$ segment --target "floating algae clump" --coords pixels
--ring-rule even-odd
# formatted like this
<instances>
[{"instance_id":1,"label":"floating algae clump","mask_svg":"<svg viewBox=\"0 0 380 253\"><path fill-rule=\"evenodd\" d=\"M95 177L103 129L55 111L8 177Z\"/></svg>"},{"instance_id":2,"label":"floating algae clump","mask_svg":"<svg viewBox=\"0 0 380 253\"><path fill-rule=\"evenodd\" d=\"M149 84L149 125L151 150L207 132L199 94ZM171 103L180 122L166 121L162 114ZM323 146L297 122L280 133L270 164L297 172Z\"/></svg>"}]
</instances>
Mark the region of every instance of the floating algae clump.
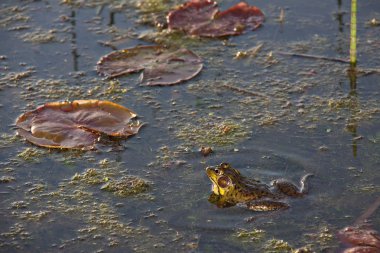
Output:
<instances>
[{"instance_id":1,"label":"floating algae clump","mask_svg":"<svg viewBox=\"0 0 380 253\"><path fill-rule=\"evenodd\" d=\"M0 183L8 183L12 182L16 180L14 177L10 176L1 176L0 179Z\"/></svg>"},{"instance_id":2,"label":"floating algae clump","mask_svg":"<svg viewBox=\"0 0 380 253\"><path fill-rule=\"evenodd\" d=\"M194 124L189 123L179 128L175 135L180 139L185 141L190 144L201 146L225 146L234 144L245 139L249 136L250 132L248 128L244 125L232 120L215 120L208 118L201 118Z\"/></svg>"},{"instance_id":3,"label":"floating algae clump","mask_svg":"<svg viewBox=\"0 0 380 253\"><path fill-rule=\"evenodd\" d=\"M138 194L144 192L148 190L149 186L148 182L140 178L133 176L128 175L130 176L125 176L117 180L111 180L101 187L101 189L107 191L112 192L116 195L124 197L127 196Z\"/></svg>"},{"instance_id":4,"label":"floating algae clump","mask_svg":"<svg viewBox=\"0 0 380 253\"><path fill-rule=\"evenodd\" d=\"M104 160L99 164L104 168L100 169L90 168L86 170L82 173L76 173L71 179L70 183L75 185L81 183L89 185L96 185L103 184L100 189L107 191L112 192L116 195L121 196L128 196L138 194L147 191L149 187L149 183L146 181L138 177L129 175L122 177L118 179L115 179L115 174L112 170L112 167L107 169L108 160Z\"/></svg>"},{"instance_id":5,"label":"floating algae clump","mask_svg":"<svg viewBox=\"0 0 380 253\"><path fill-rule=\"evenodd\" d=\"M26 33L20 37L26 42L39 43L43 43L56 42L57 40L57 39L55 35L56 31L54 30L44 31L41 29L37 29L36 31L27 33Z\"/></svg>"},{"instance_id":6,"label":"floating algae clump","mask_svg":"<svg viewBox=\"0 0 380 253\"><path fill-rule=\"evenodd\" d=\"M150 13L166 11L170 8L167 4L167 1L165 0L139 0L136 4L136 6L141 12Z\"/></svg>"},{"instance_id":7,"label":"floating algae clump","mask_svg":"<svg viewBox=\"0 0 380 253\"><path fill-rule=\"evenodd\" d=\"M93 168L90 168L85 171L86 172L80 173L82 174L77 173L71 178L71 182L73 183L80 182L85 182L83 183L94 185L103 183L108 181L108 177L107 177L105 172L101 173L97 170Z\"/></svg>"},{"instance_id":8,"label":"floating algae clump","mask_svg":"<svg viewBox=\"0 0 380 253\"><path fill-rule=\"evenodd\" d=\"M291 252L292 249L290 245L286 242L282 240L274 239L270 239L272 240L268 240L264 246L265 251L263 251L269 253L286 252Z\"/></svg>"},{"instance_id":9,"label":"floating algae clump","mask_svg":"<svg viewBox=\"0 0 380 253\"><path fill-rule=\"evenodd\" d=\"M264 236L266 231L258 229L254 229L249 231L244 229L242 229L236 232L236 237L242 239L248 239L252 241L257 241L261 240Z\"/></svg>"},{"instance_id":10,"label":"floating algae clump","mask_svg":"<svg viewBox=\"0 0 380 253\"><path fill-rule=\"evenodd\" d=\"M17 156L22 159L29 162L39 162L41 156L45 154L45 152L35 148L26 148L21 152L17 155Z\"/></svg>"}]
</instances>

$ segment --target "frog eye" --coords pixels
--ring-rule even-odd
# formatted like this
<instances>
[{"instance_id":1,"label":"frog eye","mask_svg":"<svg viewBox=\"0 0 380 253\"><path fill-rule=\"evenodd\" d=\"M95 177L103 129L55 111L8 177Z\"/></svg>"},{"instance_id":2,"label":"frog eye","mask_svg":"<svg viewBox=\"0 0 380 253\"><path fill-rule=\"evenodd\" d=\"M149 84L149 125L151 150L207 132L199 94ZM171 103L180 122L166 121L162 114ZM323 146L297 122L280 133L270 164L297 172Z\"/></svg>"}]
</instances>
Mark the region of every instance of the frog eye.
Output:
<instances>
[{"instance_id":1,"label":"frog eye","mask_svg":"<svg viewBox=\"0 0 380 253\"><path fill-rule=\"evenodd\" d=\"M231 182L230 178L226 176L221 176L223 177L218 178L217 184L218 182L219 187L225 188L229 186L231 183Z\"/></svg>"}]
</instances>

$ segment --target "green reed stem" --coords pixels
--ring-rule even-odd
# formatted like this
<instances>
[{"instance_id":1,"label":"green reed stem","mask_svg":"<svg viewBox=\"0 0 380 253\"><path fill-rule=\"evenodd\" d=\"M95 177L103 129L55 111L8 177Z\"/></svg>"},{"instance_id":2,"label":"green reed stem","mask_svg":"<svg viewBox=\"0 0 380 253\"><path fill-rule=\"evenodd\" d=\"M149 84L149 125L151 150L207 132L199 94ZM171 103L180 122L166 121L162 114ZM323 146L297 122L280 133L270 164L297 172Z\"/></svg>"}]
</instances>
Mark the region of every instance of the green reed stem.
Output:
<instances>
[{"instance_id":1,"label":"green reed stem","mask_svg":"<svg viewBox=\"0 0 380 253\"><path fill-rule=\"evenodd\" d=\"M352 0L351 3L351 11L350 38L350 61L351 67L356 67L357 59L357 52L356 48L357 38L357 0Z\"/></svg>"}]
</instances>

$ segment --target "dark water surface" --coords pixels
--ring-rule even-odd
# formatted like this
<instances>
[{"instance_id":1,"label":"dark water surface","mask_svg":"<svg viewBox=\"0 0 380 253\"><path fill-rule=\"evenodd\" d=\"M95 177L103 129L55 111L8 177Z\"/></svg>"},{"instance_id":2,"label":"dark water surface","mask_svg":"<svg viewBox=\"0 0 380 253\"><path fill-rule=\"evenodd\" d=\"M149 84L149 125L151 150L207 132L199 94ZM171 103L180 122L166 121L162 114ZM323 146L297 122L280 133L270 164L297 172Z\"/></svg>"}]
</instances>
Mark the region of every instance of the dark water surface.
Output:
<instances>
[{"instance_id":1,"label":"dark water surface","mask_svg":"<svg viewBox=\"0 0 380 253\"><path fill-rule=\"evenodd\" d=\"M151 23L155 15L161 20L166 11L181 1L142 0L138 1L18 1L2 0L0 4L0 170L0 252L170 252L286 252L306 246L316 252L339 252L342 246L336 236L338 230L353 223L380 195L380 74L359 75L356 81L348 79L347 64L333 61L286 56L278 52L300 53L347 59L349 49L349 1L329 0L317 2L297 0L279 1L247 1L262 9L266 16L265 24L256 31L225 39L202 39L161 34ZM134 110L146 125L135 137L108 146L101 146L98 151L60 151L36 147L15 135L14 120L22 113L44 103L76 99L93 99L110 100ZM164 44L174 46L186 46L204 59L204 68L198 76L182 84L168 87L144 87L138 85L138 73L113 81L100 78L95 71L97 59L113 50L104 41L118 49L154 43L156 38ZM257 213L238 207L220 209L208 202L210 183L203 168L227 161L244 174L267 182L283 176L296 182L304 173L314 173L309 195L301 199L289 200L290 210L269 213ZM380 68L380 27L367 24L372 19L380 20L380 2L376 0L358 1L358 66L366 70ZM76 173L82 173L93 167L101 174L116 178L128 175L138 176L150 182L149 192L123 198L101 190L100 186L71 180ZM261 44L261 48L255 58L233 59L237 52L247 50ZM373 228L380 231L380 215L379 209L369 217ZM197 150L202 146L213 146L214 153L204 158ZM215 137L215 132L224 127L232 128L231 132ZM222 10L239 1L226 0L219 3ZM285 14L283 22L278 21L281 8ZM161 4L162 8L146 8L150 4Z\"/></svg>"}]
</instances>

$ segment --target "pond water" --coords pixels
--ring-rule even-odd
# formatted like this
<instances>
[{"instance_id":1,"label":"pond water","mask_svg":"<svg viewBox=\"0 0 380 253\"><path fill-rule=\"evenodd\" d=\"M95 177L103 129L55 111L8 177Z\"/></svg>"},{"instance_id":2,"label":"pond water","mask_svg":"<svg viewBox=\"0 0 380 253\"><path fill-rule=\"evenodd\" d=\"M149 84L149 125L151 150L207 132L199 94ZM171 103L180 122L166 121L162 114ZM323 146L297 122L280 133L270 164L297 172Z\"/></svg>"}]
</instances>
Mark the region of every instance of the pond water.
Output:
<instances>
[{"instance_id":1,"label":"pond water","mask_svg":"<svg viewBox=\"0 0 380 253\"><path fill-rule=\"evenodd\" d=\"M347 59L349 50L350 1L330 0L317 2L297 0L281 1L247 1L263 10L266 17L264 25L254 32L222 39L200 39L158 30L152 23L163 18L169 9L184 2L175 0L19 1L3 0L0 4L0 121L0 252L288 252L305 246L313 252L340 252L344 247L336 236L337 230L353 224L380 196L380 75L369 71L380 67L380 26L370 25L371 19L380 20L380 2L376 0L358 1L358 67L364 71L354 80L347 75L348 64L330 60L290 56L283 52ZM22 113L44 103L76 99L96 99L113 101L134 110L145 125L135 137L102 146L95 151L51 150L34 146L15 134L15 119ZM202 57L205 67L195 78L175 86L155 87L139 86L138 73L113 80L108 80L98 76L94 68L99 58L113 50L156 43L177 47L184 46ZM283 177L297 182L305 173L313 173L309 194L303 198L289 200L290 209L266 213L254 212L239 206L219 209L208 201L211 183L205 172L206 166L229 162L243 174L266 182ZM148 190L137 195L122 197L100 189L102 185L85 180L91 167L100 178L118 178L130 175L146 180L150 186ZM380 231L380 217L378 209L368 217L373 229ZM236 54L260 46L256 56L236 59ZM198 150L203 146L213 147L214 152L205 158ZM239 2L234 0L217 1L222 10ZM279 20L282 9L284 16Z\"/></svg>"}]
</instances>

